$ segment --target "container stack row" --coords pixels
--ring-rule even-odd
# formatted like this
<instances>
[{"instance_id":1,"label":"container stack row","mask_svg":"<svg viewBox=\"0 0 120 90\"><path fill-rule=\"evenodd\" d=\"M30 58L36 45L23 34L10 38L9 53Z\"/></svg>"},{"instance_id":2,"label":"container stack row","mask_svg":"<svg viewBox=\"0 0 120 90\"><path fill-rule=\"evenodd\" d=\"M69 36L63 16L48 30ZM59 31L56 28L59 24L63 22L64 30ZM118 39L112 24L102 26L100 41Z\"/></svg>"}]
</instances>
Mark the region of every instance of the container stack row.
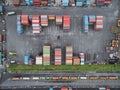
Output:
<instances>
[{"instance_id":1,"label":"container stack row","mask_svg":"<svg viewBox=\"0 0 120 90\"><path fill-rule=\"evenodd\" d=\"M43 46L43 65L50 65L50 46Z\"/></svg>"},{"instance_id":2,"label":"container stack row","mask_svg":"<svg viewBox=\"0 0 120 90\"><path fill-rule=\"evenodd\" d=\"M62 63L62 52L61 48L55 48L55 65L61 65Z\"/></svg>"},{"instance_id":3,"label":"container stack row","mask_svg":"<svg viewBox=\"0 0 120 90\"><path fill-rule=\"evenodd\" d=\"M72 61L73 53L73 47L71 46L66 46L66 65L72 65Z\"/></svg>"},{"instance_id":4,"label":"container stack row","mask_svg":"<svg viewBox=\"0 0 120 90\"><path fill-rule=\"evenodd\" d=\"M41 15L41 26L48 26L48 16L46 15Z\"/></svg>"},{"instance_id":5,"label":"container stack row","mask_svg":"<svg viewBox=\"0 0 120 90\"><path fill-rule=\"evenodd\" d=\"M39 15L33 15L32 18L32 25L33 31L32 32L36 34L40 33L41 30L40 21Z\"/></svg>"},{"instance_id":6,"label":"container stack row","mask_svg":"<svg viewBox=\"0 0 120 90\"><path fill-rule=\"evenodd\" d=\"M99 16L91 15L85 15L83 18L83 28L84 32L89 32L89 25L93 25L94 29L95 30L99 31L97 30L103 30L103 16Z\"/></svg>"},{"instance_id":7,"label":"container stack row","mask_svg":"<svg viewBox=\"0 0 120 90\"><path fill-rule=\"evenodd\" d=\"M62 22L62 16L58 15L56 17L56 25L62 25L63 20Z\"/></svg>"},{"instance_id":8,"label":"container stack row","mask_svg":"<svg viewBox=\"0 0 120 90\"><path fill-rule=\"evenodd\" d=\"M94 25L94 29L97 30L102 30L103 28L103 16L96 16L96 23Z\"/></svg>"},{"instance_id":9,"label":"container stack row","mask_svg":"<svg viewBox=\"0 0 120 90\"><path fill-rule=\"evenodd\" d=\"M21 25L21 16L19 15L17 15L17 32L18 34L22 34L23 32L23 25Z\"/></svg>"},{"instance_id":10,"label":"container stack row","mask_svg":"<svg viewBox=\"0 0 120 90\"><path fill-rule=\"evenodd\" d=\"M74 56L73 59L73 65L80 65L80 58L78 56Z\"/></svg>"},{"instance_id":11,"label":"container stack row","mask_svg":"<svg viewBox=\"0 0 120 90\"><path fill-rule=\"evenodd\" d=\"M36 63L34 64L38 65L42 65L43 64L42 60L43 62L43 57L41 56L36 56Z\"/></svg>"},{"instance_id":12,"label":"container stack row","mask_svg":"<svg viewBox=\"0 0 120 90\"><path fill-rule=\"evenodd\" d=\"M70 16L68 15L64 15L63 18L63 30L70 30Z\"/></svg>"}]
</instances>

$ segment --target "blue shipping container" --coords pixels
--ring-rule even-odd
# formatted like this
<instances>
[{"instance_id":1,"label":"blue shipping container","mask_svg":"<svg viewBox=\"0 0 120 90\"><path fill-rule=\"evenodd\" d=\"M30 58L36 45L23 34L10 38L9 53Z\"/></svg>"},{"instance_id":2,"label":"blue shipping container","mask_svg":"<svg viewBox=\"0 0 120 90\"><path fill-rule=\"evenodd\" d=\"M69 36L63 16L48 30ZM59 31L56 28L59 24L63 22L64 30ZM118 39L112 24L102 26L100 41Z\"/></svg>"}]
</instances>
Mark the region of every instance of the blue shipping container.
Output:
<instances>
[{"instance_id":1,"label":"blue shipping container","mask_svg":"<svg viewBox=\"0 0 120 90\"><path fill-rule=\"evenodd\" d=\"M3 6L0 5L0 12L3 12Z\"/></svg>"},{"instance_id":2,"label":"blue shipping container","mask_svg":"<svg viewBox=\"0 0 120 90\"><path fill-rule=\"evenodd\" d=\"M24 60L24 64L28 64L29 63L30 55L28 53L26 56L25 54Z\"/></svg>"},{"instance_id":3,"label":"blue shipping container","mask_svg":"<svg viewBox=\"0 0 120 90\"><path fill-rule=\"evenodd\" d=\"M52 86L50 89L49 87L49 90L53 90Z\"/></svg>"}]
</instances>

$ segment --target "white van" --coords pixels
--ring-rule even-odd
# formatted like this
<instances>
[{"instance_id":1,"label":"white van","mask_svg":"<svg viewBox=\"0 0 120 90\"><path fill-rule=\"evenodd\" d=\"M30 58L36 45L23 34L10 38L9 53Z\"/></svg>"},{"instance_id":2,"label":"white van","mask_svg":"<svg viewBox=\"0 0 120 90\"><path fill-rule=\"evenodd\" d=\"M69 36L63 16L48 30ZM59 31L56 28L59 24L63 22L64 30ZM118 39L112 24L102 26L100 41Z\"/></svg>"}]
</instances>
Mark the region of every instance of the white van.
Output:
<instances>
[{"instance_id":1,"label":"white van","mask_svg":"<svg viewBox=\"0 0 120 90\"><path fill-rule=\"evenodd\" d=\"M9 12L8 11L6 15L8 15L6 16L13 15L16 13L13 11Z\"/></svg>"}]
</instances>

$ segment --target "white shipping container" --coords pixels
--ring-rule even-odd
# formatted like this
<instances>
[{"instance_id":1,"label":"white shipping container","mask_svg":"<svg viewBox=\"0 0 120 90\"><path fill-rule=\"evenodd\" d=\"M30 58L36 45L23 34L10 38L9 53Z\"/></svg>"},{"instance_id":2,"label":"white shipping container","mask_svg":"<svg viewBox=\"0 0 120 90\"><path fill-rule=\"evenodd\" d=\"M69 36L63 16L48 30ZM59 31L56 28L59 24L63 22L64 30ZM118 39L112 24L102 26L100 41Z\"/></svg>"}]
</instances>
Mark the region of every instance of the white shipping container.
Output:
<instances>
[{"instance_id":1,"label":"white shipping container","mask_svg":"<svg viewBox=\"0 0 120 90\"><path fill-rule=\"evenodd\" d=\"M80 77L80 79L85 80L88 78L84 76L82 77Z\"/></svg>"},{"instance_id":2,"label":"white shipping container","mask_svg":"<svg viewBox=\"0 0 120 90\"><path fill-rule=\"evenodd\" d=\"M26 80L30 80L30 77L24 77L21 79Z\"/></svg>"},{"instance_id":3,"label":"white shipping container","mask_svg":"<svg viewBox=\"0 0 120 90\"><path fill-rule=\"evenodd\" d=\"M35 80L39 80L39 77L34 77L31 79Z\"/></svg>"}]
</instances>

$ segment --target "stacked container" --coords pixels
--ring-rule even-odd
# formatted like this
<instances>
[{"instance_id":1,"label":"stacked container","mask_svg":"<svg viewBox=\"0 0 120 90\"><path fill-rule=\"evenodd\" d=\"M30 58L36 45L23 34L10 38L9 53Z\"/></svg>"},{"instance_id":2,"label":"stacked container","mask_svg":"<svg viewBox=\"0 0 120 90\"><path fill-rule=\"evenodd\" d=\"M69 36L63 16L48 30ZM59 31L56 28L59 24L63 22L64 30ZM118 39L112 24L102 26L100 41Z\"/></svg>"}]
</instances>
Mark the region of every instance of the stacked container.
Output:
<instances>
[{"instance_id":1,"label":"stacked container","mask_svg":"<svg viewBox=\"0 0 120 90\"><path fill-rule=\"evenodd\" d=\"M84 65L85 60L85 56L84 53L80 53L80 64L83 65Z\"/></svg>"},{"instance_id":2,"label":"stacked container","mask_svg":"<svg viewBox=\"0 0 120 90\"><path fill-rule=\"evenodd\" d=\"M63 18L63 29L66 30L70 30L70 16L68 15L64 15Z\"/></svg>"},{"instance_id":3,"label":"stacked container","mask_svg":"<svg viewBox=\"0 0 120 90\"><path fill-rule=\"evenodd\" d=\"M71 6L75 6L75 0L69 0L69 5Z\"/></svg>"},{"instance_id":4,"label":"stacked container","mask_svg":"<svg viewBox=\"0 0 120 90\"><path fill-rule=\"evenodd\" d=\"M80 58L76 56L74 56L73 59L73 65L80 65Z\"/></svg>"},{"instance_id":5,"label":"stacked container","mask_svg":"<svg viewBox=\"0 0 120 90\"><path fill-rule=\"evenodd\" d=\"M41 30L40 21L39 15L33 15L32 18L32 23L33 33L40 33Z\"/></svg>"},{"instance_id":6,"label":"stacked container","mask_svg":"<svg viewBox=\"0 0 120 90\"><path fill-rule=\"evenodd\" d=\"M55 20L55 15L48 15L48 19L51 20Z\"/></svg>"},{"instance_id":7,"label":"stacked container","mask_svg":"<svg viewBox=\"0 0 120 90\"><path fill-rule=\"evenodd\" d=\"M85 5L88 6L91 4L91 0L86 0L86 1Z\"/></svg>"},{"instance_id":8,"label":"stacked container","mask_svg":"<svg viewBox=\"0 0 120 90\"><path fill-rule=\"evenodd\" d=\"M36 65L42 65L42 56L36 56Z\"/></svg>"},{"instance_id":9,"label":"stacked container","mask_svg":"<svg viewBox=\"0 0 120 90\"><path fill-rule=\"evenodd\" d=\"M24 58L24 64L28 65L29 63L30 55L28 54L26 54Z\"/></svg>"},{"instance_id":10,"label":"stacked container","mask_svg":"<svg viewBox=\"0 0 120 90\"><path fill-rule=\"evenodd\" d=\"M61 65L62 63L62 52L61 48L55 48L55 65Z\"/></svg>"},{"instance_id":11,"label":"stacked container","mask_svg":"<svg viewBox=\"0 0 120 90\"><path fill-rule=\"evenodd\" d=\"M0 52L0 64L2 64L2 52Z\"/></svg>"},{"instance_id":12,"label":"stacked container","mask_svg":"<svg viewBox=\"0 0 120 90\"><path fill-rule=\"evenodd\" d=\"M109 4L113 1L111 0L105 0L104 2L105 4Z\"/></svg>"},{"instance_id":13,"label":"stacked container","mask_svg":"<svg viewBox=\"0 0 120 90\"><path fill-rule=\"evenodd\" d=\"M40 1L38 0L33 0L34 7L35 6L40 6Z\"/></svg>"},{"instance_id":14,"label":"stacked container","mask_svg":"<svg viewBox=\"0 0 120 90\"><path fill-rule=\"evenodd\" d=\"M29 5L33 5L33 0L25 0L26 4L26 5L31 6Z\"/></svg>"},{"instance_id":15,"label":"stacked container","mask_svg":"<svg viewBox=\"0 0 120 90\"><path fill-rule=\"evenodd\" d=\"M17 32L18 34L22 34L23 32L23 25L21 25L21 19L20 15L17 15Z\"/></svg>"},{"instance_id":16,"label":"stacked container","mask_svg":"<svg viewBox=\"0 0 120 90\"><path fill-rule=\"evenodd\" d=\"M41 0L41 5L47 6L46 5L48 4L48 0Z\"/></svg>"},{"instance_id":17,"label":"stacked container","mask_svg":"<svg viewBox=\"0 0 120 90\"><path fill-rule=\"evenodd\" d=\"M83 0L76 0L76 6L83 6Z\"/></svg>"},{"instance_id":18,"label":"stacked container","mask_svg":"<svg viewBox=\"0 0 120 90\"><path fill-rule=\"evenodd\" d=\"M46 15L41 15L41 26L48 26L48 16Z\"/></svg>"},{"instance_id":19,"label":"stacked container","mask_svg":"<svg viewBox=\"0 0 120 90\"><path fill-rule=\"evenodd\" d=\"M16 0L11 3L15 6L19 6L20 5L20 1L18 0Z\"/></svg>"},{"instance_id":20,"label":"stacked container","mask_svg":"<svg viewBox=\"0 0 120 90\"><path fill-rule=\"evenodd\" d=\"M50 46L43 46L43 65L50 65Z\"/></svg>"},{"instance_id":21,"label":"stacked container","mask_svg":"<svg viewBox=\"0 0 120 90\"><path fill-rule=\"evenodd\" d=\"M86 14L83 18L83 26L84 32L88 32L89 31L89 27L88 24L89 26L88 17Z\"/></svg>"},{"instance_id":22,"label":"stacked container","mask_svg":"<svg viewBox=\"0 0 120 90\"><path fill-rule=\"evenodd\" d=\"M89 22L93 22L92 23L96 22L96 16L94 15L89 15Z\"/></svg>"},{"instance_id":23,"label":"stacked container","mask_svg":"<svg viewBox=\"0 0 120 90\"><path fill-rule=\"evenodd\" d=\"M69 2L69 0L62 0L62 6L68 6Z\"/></svg>"},{"instance_id":24,"label":"stacked container","mask_svg":"<svg viewBox=\"0 0 120 90\"><path fill-rule=\"evenodd\" d=\"M29 16L27 15L21 15L21 24L24 25L29 26L30 24L29 20Z\"/></svg>"},{"instance_id":25,"label":"stacked container","mask_svg":"<svg viewBox=\"0 0 120 90\"><path fill-rule=\"evenodd\" d=\"M48 6L53 6L55 2L55 0L48 0Z\"/></svg>"},{"instance_id":26,"label":"stacked container","mask_svg":"<svg viewBox=\"0 0 120 90\"><path fill-rule=\"evenodd\" d=\"M56 16L56 25L62 25L62 16L58 15L60 16Z\"/></svg>"},{"instance_id":27,"label":"stacked container","mask_svg":"<svg viewBox=\"0 0 120 90\"><path fill-rule=\"evenodd\" d=\"M73 47L71 46L66 46L66 65L72 65L72 61L73 53Z\"/></svg>"},{"instance_id":28,"label":"stacked container","mask_svg":"<svg viewBox=\"0 0 120 90\"><path fill-rule=\"evenodd\" d=\"M103 28L103 16L96 16L96 23L94 25L94 29L97 30L102 30Z\"/></svg>"}]
</instances>

